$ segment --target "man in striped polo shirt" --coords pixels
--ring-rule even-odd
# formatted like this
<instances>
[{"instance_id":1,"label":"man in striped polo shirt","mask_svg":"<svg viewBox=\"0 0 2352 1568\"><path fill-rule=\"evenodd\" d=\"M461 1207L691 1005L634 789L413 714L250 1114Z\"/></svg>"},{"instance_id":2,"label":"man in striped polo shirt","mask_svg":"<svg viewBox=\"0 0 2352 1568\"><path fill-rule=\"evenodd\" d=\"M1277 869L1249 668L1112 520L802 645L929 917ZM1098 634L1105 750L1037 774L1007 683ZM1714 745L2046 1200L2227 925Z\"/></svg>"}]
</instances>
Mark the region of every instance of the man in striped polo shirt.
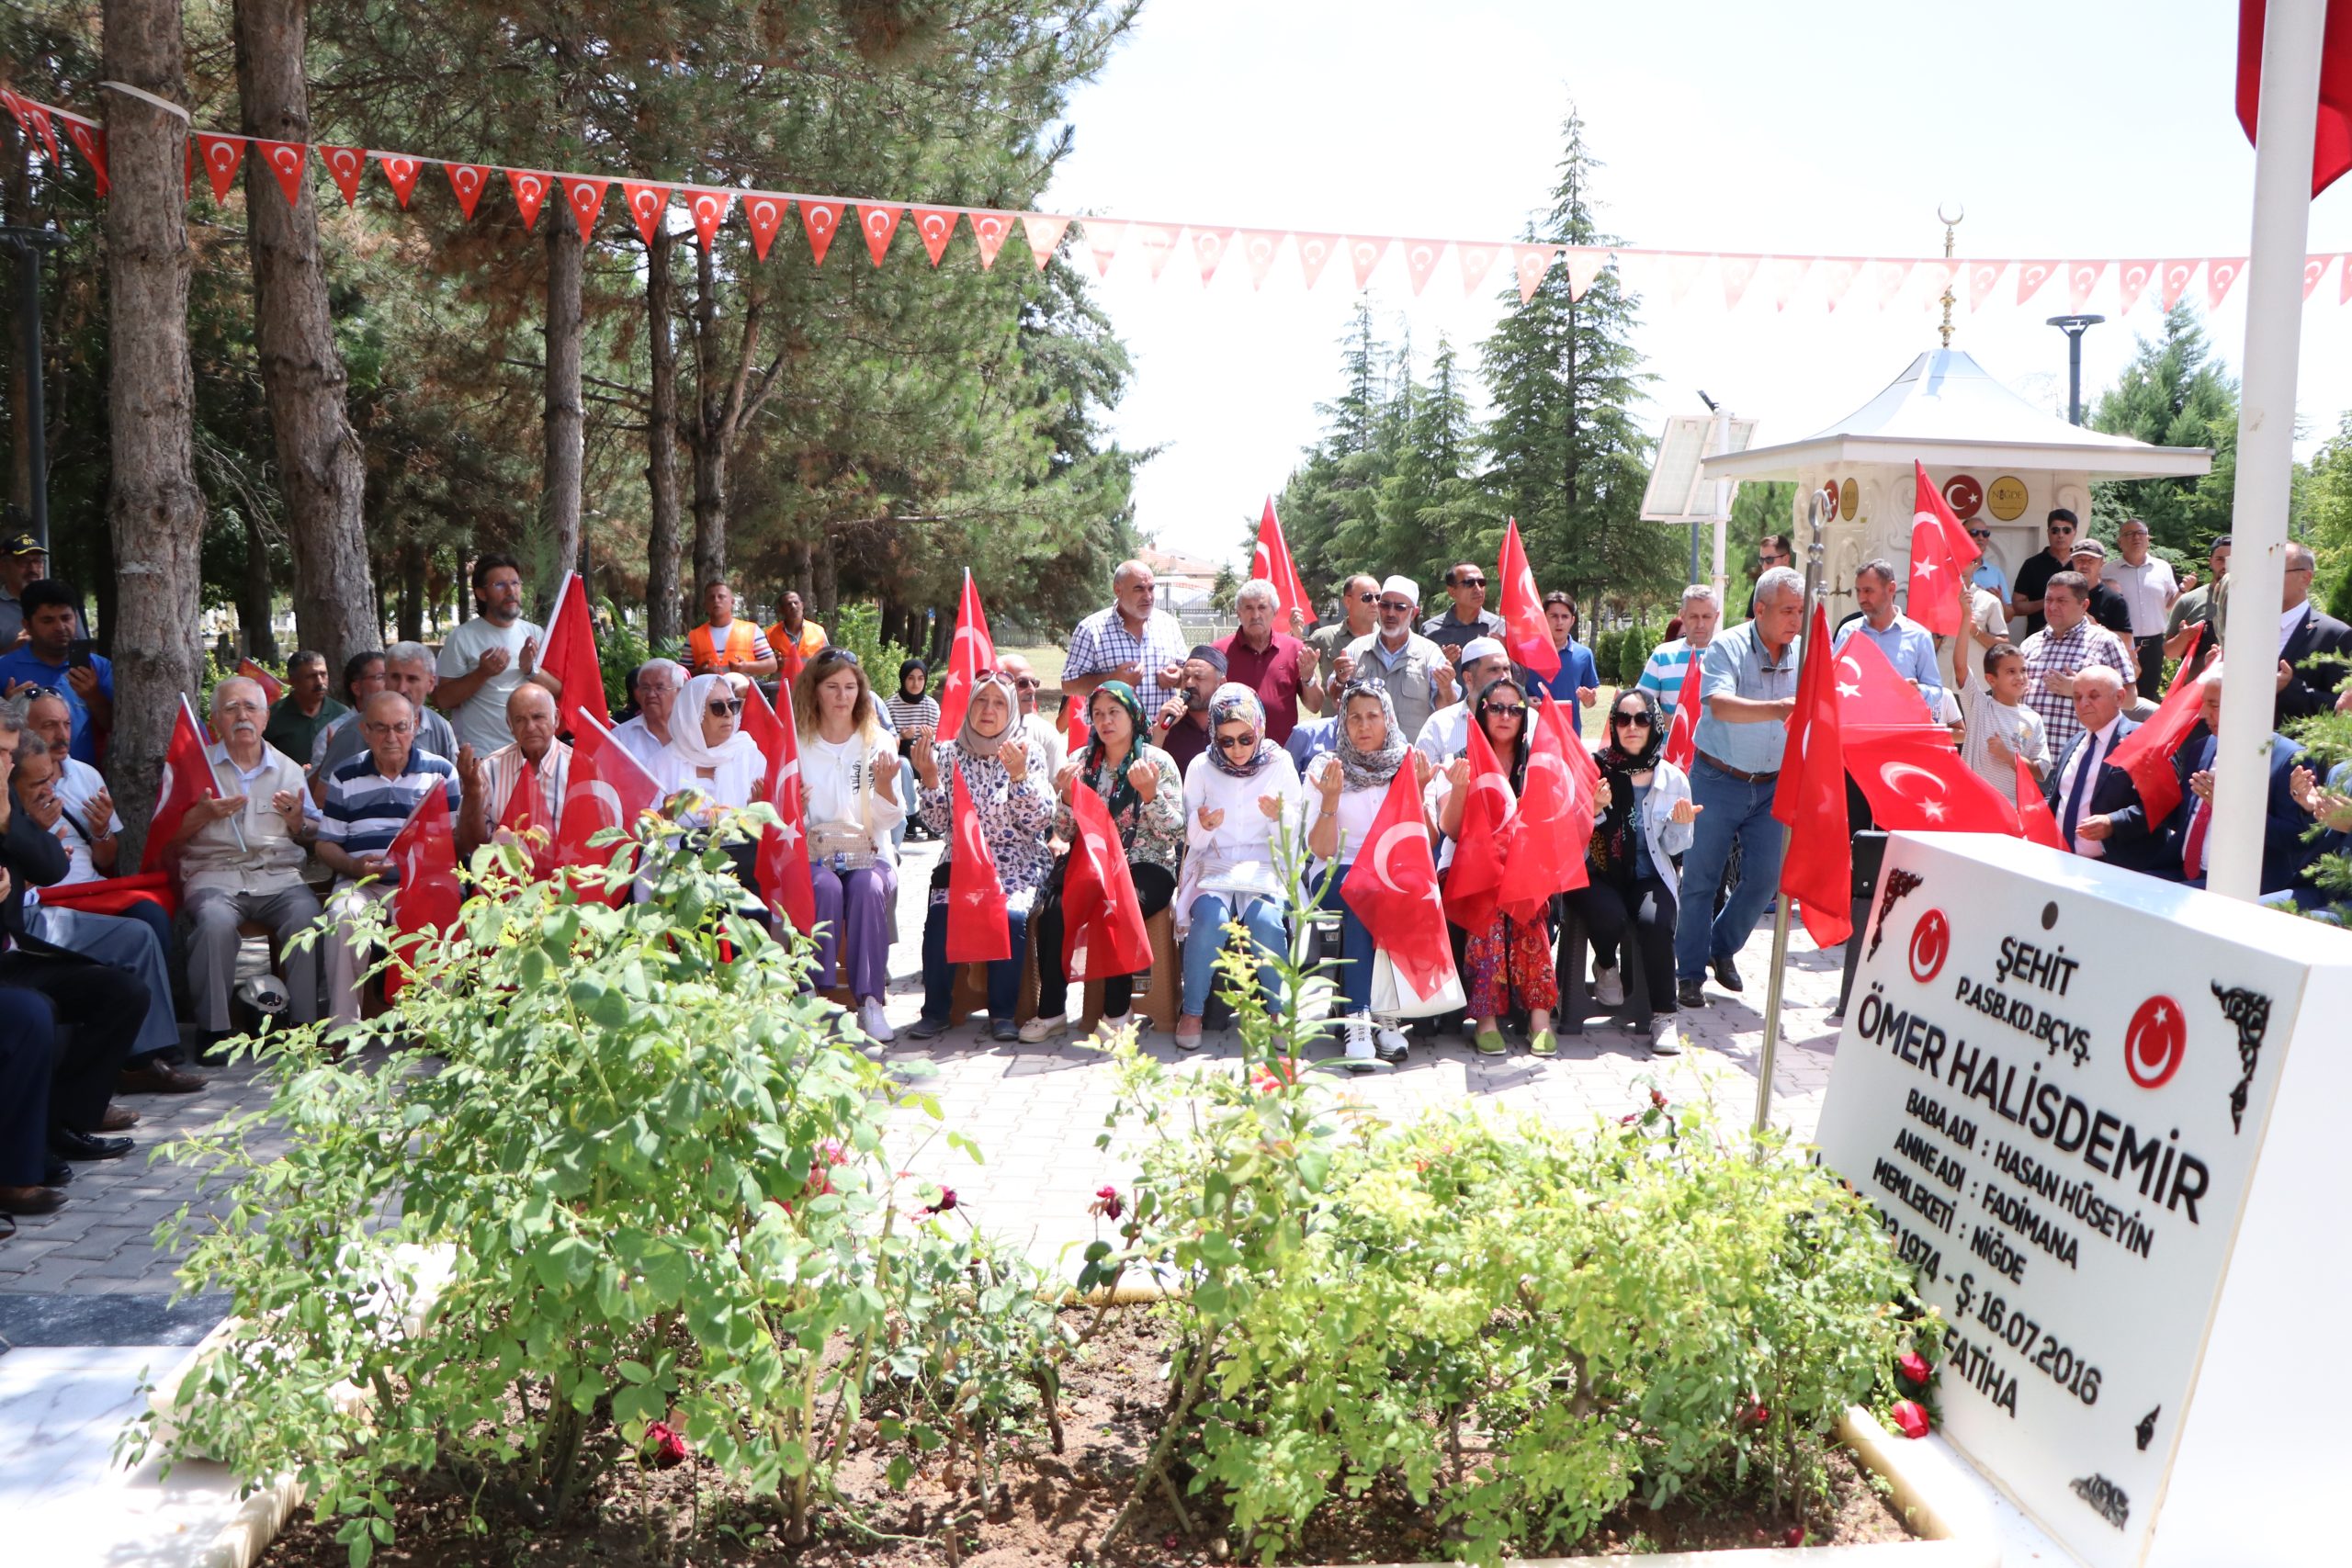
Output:
<instances>
[{"instance_id":1,"label":"man in striped polo shirt","mask_svg":"<svg viewBox=\"0 0 2352 1568\"><path fill-rule=\"evenodd\" d=\"M1693 584L1686 589L1679 606L1684 636L1662 643L1650 654L1637 682L1639 689L1652 693L1662 708L1661 724L1670 728L1691 660L1708 648L1721 621L1721 606L1712 584Z\"/></svg>"},{"instance_id":2,"label":"man in striped polo shirt","mask_svg":"<svg viewBox=\"0 0 2352 1568\"><path fill-rule=\"evenodd\" d=\"M360 983L367 968L367 952L349 931L365 904L381 900L396 886L397 873L386 852L413 810L430 788L443 789L454 822L461 805L458 776L449 761L416 747L416 710L405 696L387 690L368 697L358 717L367 750L333 769L326 783L316 856L338 875L329 911L343 930L326 943L325 1000L334 1022L353 1022L359 1018Z\"/></svg>"}]
</instances>

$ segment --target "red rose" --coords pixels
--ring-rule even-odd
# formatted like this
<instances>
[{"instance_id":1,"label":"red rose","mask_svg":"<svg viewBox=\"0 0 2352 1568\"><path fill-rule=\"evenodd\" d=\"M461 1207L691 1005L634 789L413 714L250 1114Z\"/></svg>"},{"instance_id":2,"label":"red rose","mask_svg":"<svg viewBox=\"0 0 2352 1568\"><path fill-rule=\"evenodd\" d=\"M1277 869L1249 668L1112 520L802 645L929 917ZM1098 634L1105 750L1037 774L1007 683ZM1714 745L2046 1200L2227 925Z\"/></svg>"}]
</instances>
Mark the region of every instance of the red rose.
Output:
<instances>
[{"instance_id":1,"label":"red rose","mask_svg":"<svg viewBox=\"0 0 2352 1568\"><path fill-rule=\"evenodd\" d=\"M1747 1404L1739 1412L1736 1418L1739 1424L1746 1427L1760 1428L1770 1424L1770 1407L1760 1400L1751 1399Z\"/></svg>"},{"instance_id":2,"label":"red rose","mask_svg":"<svg viewBox=\"0 0 2352 1568\"><path fill-rule=\"evenodd\" d=\"M1924 1437L1930 1429L1931 1423L1926 1410L1916 1402L1907 1399L1896 1402L1891 1412L1898 1427L1907 1438L1916 1439Z\"/></svg>"},{"instance_id":3,"label":"red rose","mask_svg":"<svg viewBox=\"0 0 2352 1568\"><path fill-rule=\"evenodd\" d=\"M654 1422L648 1425L645 1440L653 1447L655 1468L665 1469L673 1468L688 1456L688 1449L684 1438L665 1422Z\"/></svg>"},{"instance_id":4,"label":"red rose","mask_svg":"<svg viewBox=\"0 0 2352 1568\"><path fill-rule=\"evenodd\" d=\"M1897 1370L1902 1377L1916 1384L1924 1385L1930 1380L1931 1371L1925 1359L1916 1351L1908 1351L1898 1359Z\"/></svg>"},{"instance_id":5,"label":"red rose","mask_svg":"<svg viewBox=\"0 0 2352 1568\"><path fill-rule=\"evenodd\" d=\"M1659 1089L1653 1088L1650 1093L1651 1105L1661 1110L1666 1109L1668 1102L1667 1099Z\"/></svg>"},{"instance_id":6,"label":"red rose","mask_svg":"<svg viewBox=\"0 0 2352 1568\"><path fill-rule=\"evenodd\" d=\"M1091 1212L1097 1215L1115 1221L1124 1214L1124 1201L1114 1186L1107 1185L1098 1190L1095 1202L1091 1206Z\"/></svg>"},{"instance_id":7,"label":"red rose","mask_svg":"<svg viewBox=\"0 0 2352 1568\"><path fill-rule=\"evenodd\" d=\"M956 1209L959 1205L956 1194L953 1188L941 1187L939 1200L920 1212L924 1215L943 1213Z\"/></svg>"}]
</instances>

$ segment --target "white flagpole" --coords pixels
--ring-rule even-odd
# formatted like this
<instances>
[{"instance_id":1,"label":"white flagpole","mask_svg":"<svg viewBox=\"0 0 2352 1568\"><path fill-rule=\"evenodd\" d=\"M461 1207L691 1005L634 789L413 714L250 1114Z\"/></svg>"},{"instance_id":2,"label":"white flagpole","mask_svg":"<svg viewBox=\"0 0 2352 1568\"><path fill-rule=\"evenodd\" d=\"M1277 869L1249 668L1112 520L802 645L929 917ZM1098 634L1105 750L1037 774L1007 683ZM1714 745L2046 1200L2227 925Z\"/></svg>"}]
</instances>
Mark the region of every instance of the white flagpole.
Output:
<instances>
[{"instance_id":1,"label":"white flagpole","mask_svg":"<svg viewBox=\"0 0 2352 1568\"><path fill-rule=\"evenodd\" d=\"M2230 602L2235 639L2227 649L2209 848L2209 888L2250 902L2258 897L2267 784L2267 743L2276 694L2275 616L2282 601L2302 296L2325 0L2267 0L2262 53L2251 242L2245 276L2247 319L2233 516Z\"/></svg>"}]
</instances>

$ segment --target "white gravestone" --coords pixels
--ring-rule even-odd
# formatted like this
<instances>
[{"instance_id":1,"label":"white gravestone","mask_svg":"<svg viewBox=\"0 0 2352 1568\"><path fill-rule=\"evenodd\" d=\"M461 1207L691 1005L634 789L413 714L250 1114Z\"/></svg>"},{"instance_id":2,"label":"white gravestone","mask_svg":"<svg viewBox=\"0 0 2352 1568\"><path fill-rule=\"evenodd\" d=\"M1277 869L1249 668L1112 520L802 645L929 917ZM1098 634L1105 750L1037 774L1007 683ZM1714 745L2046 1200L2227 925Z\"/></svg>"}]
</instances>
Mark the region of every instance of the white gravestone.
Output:
<instances>
[{"instance_id":1,"label":"white gravestone","mask_svg":"<svg viewBox=\"0 0 2352 1568\"><path fill-rule=\"evenodd\" d=\"M1824 1160L1875 1205L1948 1325L1938 1396L1947 1438L2057 1540L2089 1565L2352 1562L2337 1496L2352 1476L2352 1405L2337 1349L2340 1316L2352 1299L2352 1243L2342 1221L2352 1163L2352 934L2012 840L1958 834L1893 835L1817 1134Z\"/></svg>"}]
</instances>

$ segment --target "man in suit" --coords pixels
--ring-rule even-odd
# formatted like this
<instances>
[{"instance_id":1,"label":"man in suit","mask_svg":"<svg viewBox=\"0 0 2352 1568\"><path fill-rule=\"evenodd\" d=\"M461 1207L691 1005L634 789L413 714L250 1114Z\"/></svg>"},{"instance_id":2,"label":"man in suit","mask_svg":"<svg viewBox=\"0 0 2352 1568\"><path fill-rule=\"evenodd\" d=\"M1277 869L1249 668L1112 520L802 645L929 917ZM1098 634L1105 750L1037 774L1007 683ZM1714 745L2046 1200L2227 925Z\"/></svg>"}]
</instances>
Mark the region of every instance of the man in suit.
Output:
<instances>
[{"instance_id":1,"label":"man in suit","mask_svg":"<svg viewBox=\"0 0 2352 1568\"><path fill-rule=\"evenodd\" d=\"M2052 809L2073 853L2169 879L2178 876L2178 857L2164 820L2152 821L2129 773L2109 762L2116 747L2138 727L2121 715L2123 679L2113 668L2090 664L2075 674L2073 702L2083 733L2067 748L2044 784Z\"/></svg>"},{"instance_id":2,"label":"man in suit","mask_svg":"<svg viewBox=\"0 0 2352 1568\"><path fill-rule=\"evenodd\" d=\"M2307 759L2299 744L2274 732L2267 743L2265 757L2267 772L2260 893L2267 896L2292 890L2305 863L2312 857L2316 847L2305 840L2312 818L2295 796L2294 773ZM2217 661L2201 676L2200 728L2189 732L2175 759L2184 783L2184 814L2179 840L2183 878L2195 887L2206 886L2205 849L2211 813L2211 796L2221 716L2222 664Z\"/></svg>"},{"instance_id":3,"label":"man in suit","mask_svg":"<svg viewBox=\"0 0 2352 1568\"><path fill-rule=\"evenodd\" d=\"M2352 629L2308 601L2316 563L2313 553L2306 545L2291 541L2287 547L2282 613L2278 649L2277 694L2272 728L2281 728L2287 722L2331 710L2335 705L2337 690L2352 673L2352 667L2336 660L2352 655ZM2250 619L2238 634L2242 638L2257 635Z\"/></svg>"}]
</instances>

